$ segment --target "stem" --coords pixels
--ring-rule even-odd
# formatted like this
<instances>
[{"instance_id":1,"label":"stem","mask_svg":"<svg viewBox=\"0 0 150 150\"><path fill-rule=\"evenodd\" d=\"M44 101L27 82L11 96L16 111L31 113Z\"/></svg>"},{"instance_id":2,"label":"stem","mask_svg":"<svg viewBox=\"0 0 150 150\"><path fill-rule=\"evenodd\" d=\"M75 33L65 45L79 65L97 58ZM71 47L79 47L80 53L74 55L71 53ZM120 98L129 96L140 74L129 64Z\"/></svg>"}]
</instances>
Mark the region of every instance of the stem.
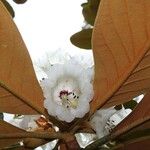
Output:
<instances>
[{"instance_id":1,"label":"stem","mask_svg":"<svg viewBox=\"0 0 150 150\"><path fill-rule=\"evenodd\" d=\"M54 148L52 149L54 150L58 150L58 148L61 142L60 143L60 139L56 144Z\"/></svg>"},{"instance_id":2,"label":"stem","mask_svg":"<svg viewBox=\"0 0 150 150\"><path fill-rule=\"evenodd\" d=\"M21 143L19 143L17 144L6 147L0 148L0 150L8 150L12 149L21 148L23 146L19 144Z\"/></svg>"},{"instance_id":3,"label":"stem","mask_svg":"<svg viewBox=\"0 0 150 150\"><path fill-rule=\"evenodd\" d=\"M95 150L100 146L108 142L111 138L109 135L108 136L104 136L104 137L98 140L97 140L89 145L85 148L83 149L88 150Z\"/></svg>"},{"instance_id":4,"label":"stem","mask_svg":"<svg viewBox=\"0 0 150 150\"><path fill-rule=\"evenodd\" d=\"M0 139L6 139L21 138L33 138L48 139L64 139L64 135L65 133L63 134L58 132L54 132L48 133L49 132L44 132L38 133L40 132L36 133L38 132L27 132L25 133L14 133L0 134Z\"/></svg>"},{"instance_id":5,"label":"stem","mask_svg":"<svg viewBox=\"0 0 150 150\"><path fill-rule=\"evenodd\" d=\"M98 147L108 143L110 141L118 141L122 144L126 143L126 144L131 142L132 141L139 139L145 138L149 138L150 140L150 129L144 129L146 130L142 130L133 132L129 132L129 131L123 135L121 133L121 137L118 136L120 135L112 135L104 136L103 138L99 139L94 142L90 144L86 147L85 146L85 150L96 150ZM119 144L115 145L118 146L118 145Z\"/></svg>"}]
</instances>

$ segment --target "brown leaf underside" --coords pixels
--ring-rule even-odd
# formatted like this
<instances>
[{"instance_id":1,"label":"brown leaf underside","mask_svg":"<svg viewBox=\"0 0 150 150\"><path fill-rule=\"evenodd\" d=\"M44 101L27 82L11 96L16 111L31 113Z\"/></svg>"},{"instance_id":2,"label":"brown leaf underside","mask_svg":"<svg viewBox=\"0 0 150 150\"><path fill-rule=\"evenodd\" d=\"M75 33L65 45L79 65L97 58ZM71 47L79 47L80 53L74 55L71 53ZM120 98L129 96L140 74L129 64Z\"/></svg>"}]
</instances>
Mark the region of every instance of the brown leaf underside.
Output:
<instances>
[{"instance_id":1,"label":"brown leaf underside","mask_svg":"<svg viewBox=\"0 0 150 150\"><path fill-rule=\"evenodd\" d=\"M102 0L99 8L93 33L93 37L92 41L93 43L93 49L95 64L95 72L94 87L95 95L93 100L91 103L91 109L90 114L92 114L101 107L107 107L120 104L125 102L136 96L149 91L150 87L150 50L149 52L150 44L149 38L150 30L150 8L150 1L140 0L114 0L116 1L108 0Z\"/></svg>"},{"instance_id":2,"label":"brown leaf underside","mask_svg":"<svg viewBox=\"0 0 150 150\"><path fill-rule=\"evenodd\" d=\"M129 116L128 116L117 126L113 129L112 134L111 132L112 137L118 137L120 142L120 138L121 139L121 143L120 147L122 147L117 149L119 150L124 150L137 149L141 150L143 149L148 150L150 145L150 137L150 133L148 133L150 129L150 107L149 103L150 97L150 92L149 92L138 105ZM136 133L141 131L144 132L145 137L139 137L141 138L131 140L131 135L133 136L137 135ZM122 139L126 139L127 138L129 139L124 142L123 142L124 140ZM146 133L147 135L145 135ZM149 136L147 136L148 134Z\"/></svg>"},{"instance_id":3,"label":"brown leaf underside","mask_svg":"<svg viewBox=\"0 0 150 150\"><path fill-rule=\"evenodd\" d=\"M150 144L150 138L146 139L143 139L139 141L134 141L129 143L125 143L119 147L122 147L120 148L115 149L117 150L149 150Z\"/></svg>"},{"instance_id":4,"label":"brown leaf underside","mask_svg":"<svg viewBox=\"0 0 150 150\"><path fill-rule=\"evenodd\" d=\"M31 114L44 113L43 100L44 99L42 93L42 91L36 78L32 63L25 45L17 28L12 19L6 10L3 6L1 2L0 3L0 56L0 108L0 112L6 112L18 114Z\"/></svg>"},{"instance_id":5,"label":"brown leaf underside","mask_svg":"<svg viewBox=\"0 0 150 150\"><path fill-rule=\"evenodd\" d=\"M9 124L6 122L0 120L0 134L15 133L15 132L20 133L24 133L25 131L18 128ZM0 139L0 148L6 147L7 145L7 147L11 145L20 141L22 140L20 139Z\"/></svg>"},{"instance_id":6,"label":"brown leaf underside","mask_svg":"<svg viewBox=\"0 0 150 150\"><path fill-rule=\"evenodd\" d=\"M148 94L147 93L143 99L133 111L130 115L125 118L120 124L116 126L112 132L113 137L114 136L117 136L129 131L132 132L134 132L138 130L141 130L149 128L150 130L150 107L149 103L150 97L150 91Z\"/></svg>"},{"instance_id":7,"label":"brown leaf underside","mask_svg":"<svg viewBox=\"0 0 150 150\"><path fill-rule=\"evenodd\" d=\"M16 127L4 121L0 120L0 137L1 135L0 140L0 150L1 148L14 147L12 146L18 144L18 142L22 141L24 143L25 147L23 147L17 148L17 150L21 149L22 150L28 150L29 147L30 148L31 146L31 149L38 147L48 142L47 140L35 138L17 138L13 137L12 139L12 137L8 138L8 136L6 139L1 137L4 135L6 135L10 134L14 135L15 133L17 134L21 133L19 134L25 135L27 132L26 131ZM28 148L25 148L27 146Z\"/></svg>"}]
</instances>

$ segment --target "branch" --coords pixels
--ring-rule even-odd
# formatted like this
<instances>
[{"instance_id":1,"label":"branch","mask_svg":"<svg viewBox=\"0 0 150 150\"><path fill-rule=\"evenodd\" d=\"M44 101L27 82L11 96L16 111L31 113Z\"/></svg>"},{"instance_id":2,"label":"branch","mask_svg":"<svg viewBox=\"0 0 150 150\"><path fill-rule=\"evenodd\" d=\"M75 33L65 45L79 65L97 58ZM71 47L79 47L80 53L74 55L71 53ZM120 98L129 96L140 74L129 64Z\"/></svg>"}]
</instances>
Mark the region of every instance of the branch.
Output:
<instances>
[{"instance_id":1,"label":"branch","mask_svg":"<svg viewBox=\"0 0 150 150\"><path fill-rule=\"evenodd\" d=\"M107 135L109 136L105 136L102 138L97 140L86 147L83 149L88 150L95 150L100 146L106 143L110 140L111 140L111 136Z\"/></svg>"},{"instance_id":2,"label":"branch","mask_svg":"<svg viewBox=\"0 0 150 150\"><path fill-rule=\"evenodd\" d=\"M1 148L0 149L1 150L6 150L15 149L23 147L24 146L19 143L9 146Z\"/></svg>"},{"instance_id":3,"label":"branch","mask_svg":"<svg viewBox=\"0 0 150 150\"><path fill-rule=\"evenodd\" d=\"M21 138L33 138L48 139L60 139L64 140L65 134L66 133L52 132L26 132L24 133L12 133L0 134L0 139L6 139Z\"/></svg>"}]
</instances>

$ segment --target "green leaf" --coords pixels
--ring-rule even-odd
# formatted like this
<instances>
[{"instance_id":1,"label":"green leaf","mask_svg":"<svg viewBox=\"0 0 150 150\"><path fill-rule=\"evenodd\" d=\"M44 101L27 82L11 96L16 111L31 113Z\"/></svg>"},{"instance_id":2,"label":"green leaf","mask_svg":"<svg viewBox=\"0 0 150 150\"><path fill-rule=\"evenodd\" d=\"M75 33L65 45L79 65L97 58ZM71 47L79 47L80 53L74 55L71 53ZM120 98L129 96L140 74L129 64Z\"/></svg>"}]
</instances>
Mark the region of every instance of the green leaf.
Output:
<instances>
[{"instance_id":1,"label":"green leaf","mask_svg":"<svg viewBox=\"0 0 150 150\"><path fill-rule=\"evenodd\" d=\"M92 30L94 29L85 29L73 35L70 39L72 44L80 48L87 49L91 49L91 44Z\"/></svg>"},{"instance_id":2,"label":"green leaf","mask_svg":"<svg viewBox=\"0 0 150 150\"><path fill-rule=\"evenodd\" d=\"M137 103L136 101L132 100L130 101L125 103L122 105L126 108L124 109L128 109L128 108L132 110L136 107Z\"/></svg>"},{"instance_id":3,"label":"green leaf","mask_svg":"<svg viewBox=\"0 0 150 150\"><path fill-rule=\"evenodd\" d=\"M94 24L97 12L100 1L101 0L90 0L86 3L84 3L81 5L83 8L82 12L85 20L86 20L86 22L93 26Z\"/></svg>"},{"instance_id":4,"label":"green leaf","mask_svg":"<svg viewBox=\"0 0 150 150\"><path fill-rule=\"evenodd\" d=\"M3 116L4 117L2 112L1 114L0 112L0 120L3 120Z\"/></svg>"},{"instance_id":5,"label":"green leaf","mask_svg":"<svg viewBox=\"0 0 150 150\"><path fill-rule=\"evenodd\" d=\"M15 17L15 13L11 5L5 0L1 0L1 1L4 5L12 17L13 19Z\"/></svg>"},{"instance_id":6,"label":"green leaf","mask_svg":"<svg viewBox=\"0 0 150 150\"><path fill-rule=\"evenodd\" d=\"M28 0L13 0L14 2L18 4L22 4L26 2Z\"/></svg>"},{"instance_id":7,"label":"green leaf","mask_svg":"<svg viewBox=\"0 0 150 150\"><path fill-rule=\"evenodd\" d=\"M118 105L114 107L116 110L121 110L122 109L122 105Z\"/></svg>"},{"instance_id":8,"label":"green leaf","mask_svg":"<svg viewBox=\"0 0 150 150\"><path fill-rule=\"evenodd\" d=\"M130 101L129 101L123 104L123 105L125 109L131 109L132 110L136 107L137 103L136 101L132 100ZM118 105L114 107L116 108L114 109L118 110L122 109L122 105Z\"/></svg>"}]
</instances>

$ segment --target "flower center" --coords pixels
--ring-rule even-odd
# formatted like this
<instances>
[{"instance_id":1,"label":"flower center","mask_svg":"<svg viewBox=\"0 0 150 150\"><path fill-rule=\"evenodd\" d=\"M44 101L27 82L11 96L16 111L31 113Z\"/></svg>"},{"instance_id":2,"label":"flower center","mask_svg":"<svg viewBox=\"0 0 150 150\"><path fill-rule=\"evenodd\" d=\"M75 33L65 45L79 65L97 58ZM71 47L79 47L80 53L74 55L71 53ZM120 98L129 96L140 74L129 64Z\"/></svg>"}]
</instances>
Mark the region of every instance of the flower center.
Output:
<instances>
[{"instance_id":1,"label":"flower center","mask_svg":"<svg viewBox=\"0 0 150 150\"><path fill-rule=\"evenodd\" d=\"M65 78L61 79L59 82L58 80L56 87L55 85L54 94L54 98L55 96L54 100L58 102L60 103L58 104L60 104L67 108L71 108L76 109L78 105L79 100L80 92L78 85L78 82L75 80L71 78Z\"/></svg>"},{"instance_id":2,"label":"flower center","mask_svg":"<svg viewBox=\"0 0 150 150\"><path fill-rule=\"evenodd\" d=\"M60 91L59 96L62 101L62 104L68 108L71 108L69 107L76 109L78 105L78 102L79 96L74 93L75 92L70 92L63 90L64 91Z\"/></svg>"}]
</instances>

